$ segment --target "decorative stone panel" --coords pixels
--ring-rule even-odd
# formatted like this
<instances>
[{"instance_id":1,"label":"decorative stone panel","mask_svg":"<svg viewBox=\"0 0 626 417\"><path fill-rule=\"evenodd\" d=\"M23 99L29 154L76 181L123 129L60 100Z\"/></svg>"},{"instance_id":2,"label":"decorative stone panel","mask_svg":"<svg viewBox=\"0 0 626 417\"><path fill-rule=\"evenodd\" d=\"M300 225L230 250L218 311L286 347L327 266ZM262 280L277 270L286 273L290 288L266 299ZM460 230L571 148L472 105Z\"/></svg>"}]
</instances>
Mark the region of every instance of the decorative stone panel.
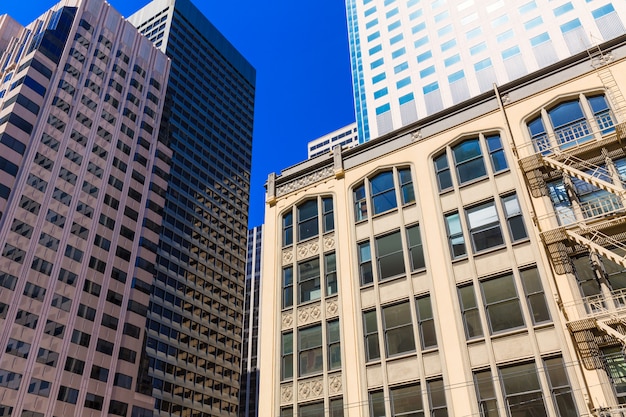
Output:
<instances>
[{"instance_id":1,"label":"decorative stone panel","mask_svg":"<svg viewBox=\"0 0 626 417\"><path fill-rule=\"evenodd\" d=\"M335 298L326 301L326 317L328 318L332 318L338 316L339 311L339 307L337 298Z\"/></svg>"},{"instance_id":2,"label":"decorative stone panel","mask_svg":"<svg viewBox=\"0 0 626 417\"><path fill-rule=\"evenodd\" d=\"M320 248L318 239L314 239L314 240L304 243L298 246L296 250L297 252L297 259L300 260L319 254Z\"/></svg>"},{"instance_id":3,"label":"decorative stone panel","mask_svg":"<svg viewBox=\"0 0 626 417\"><path fill-rule=\"evenodd\" d=\"M289 193L303 188L326 178L331 177L335 175L333 166L326 166L326 167L302 177L300 177L277 187L276 188L276 197L280 197Z\"/></svg>"},{"instance_id":4,"label":"decorative stone panel","mask_svg":"<svg viewBox=\"0 0 626 417\"><path fill-rule=\"evenodd\" d=\"M297 315L298 325L303 325L318 321L321 319L322 312L320 302L315 304L306 306L298 308Z\"/></svg>"},{"instance_id":5,"label":"decorative stone panel","mask_svg":"<svg viewBox=\"0 0 626 417\"><path fill-rule=\"evenodd\" d=\"M293 311L289 311L287 312L283 312L282 315L282 329L285 330L291 328L292 328L294 320L293 315Z\"/></svg>"},{"instance_id":6,"label":"decorative stone panel","mask_svg":"<svg viewBox=\"0 0 626 417\"><path fill-rule=\"evenodd\" d=\"M287 384L281 385L281 392L280 401L281 405L283 405L288 404L293 402L293 386L292 382Z\"/></svg>"},{"instance_id":7,"label":"decorative stone panel","mask_svg":"<svg viewBox=\"0 0 626 417\"><path fill-rule=\"evenodd\" d=\"M328 388L329 396L330 396L343 393L342 392L342 375L340 374L333 374L328 377Z\"/></svg>"},{"instance_id":8,"label":"decorative stone panel","mask_svg":"<svg viewBox=\"0 0 626 417\"><path fill-rule=\"evenodd\" d=\"M283 249L282 256L282 266L287 265L292 263L293 261L294 254L293 253L293 248L291 247L284 250Z\"/></svg>"},{"instance_id":9,"label":"decorative stone panel","mask_svg":"<svg viewBox=\"0 0 626 417\"><path fill-rule=\"evenodd\" d=\"M324 251L327 251L335 248L335 236L333 232L332 234L330 234L324 235L323 239Z\"/></svg>"},{"instance_id":10,"label":"decorative stone panel","mask_svg":"<svg viewBox=\"0 0 626 417\"><path fill-rule=\"evenodd\" d=\"M324 386L323 377L311 379L304 381L298 381L298 401L308 400L320 398L324 396Z\"/></svg>"}]
</instances>

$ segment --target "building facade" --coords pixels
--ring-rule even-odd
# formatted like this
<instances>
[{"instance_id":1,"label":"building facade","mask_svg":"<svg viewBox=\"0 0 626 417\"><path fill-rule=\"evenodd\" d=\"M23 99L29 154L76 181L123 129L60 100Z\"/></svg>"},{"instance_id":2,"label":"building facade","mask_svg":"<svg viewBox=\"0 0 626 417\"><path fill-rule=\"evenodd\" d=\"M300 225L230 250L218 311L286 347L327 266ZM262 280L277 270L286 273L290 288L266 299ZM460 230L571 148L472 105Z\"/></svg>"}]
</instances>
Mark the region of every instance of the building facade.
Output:
<instances>
[{"instance_id":1,"label":"building facade","mask_svg":"<svg viewBox=\"0 0 626 417\"><path fill-rule=\"evenodd\" d=\"M239 412L240 417L258 417L258 409L259 378L258 361L258 350L260 299L262 256L262 226L258 226L248 230L248 236L244 314L242 357L241 388L239 398L240 407Z\"/></svg>"},{"instance_id":2,"label":"building facade","mask_svg":"<svg viewBox=\"0 0 626 417\"><path fill-rule=\"evenodd\" d=\"M171 170L163 210L163 222L157 250L158 257L153 270L155 278L148 317L145 354L142 358L143 382L142 391L156 398L155 416L184 415L237 416L240 375L247 233L255 80L255 70L189 0L156 0L132 15L128 20L172 60L161 134L172 149Z\"/></svg>"},{"instance_id":3,"label":"building facade","mask_svg":"<svg viewBox=\"0 0 626 417\"><path fill-rule=\"evenodd\" d=\"M622 416L626 410L626 311L623 292L626 285L624 186L626 159L625 137L626 35L585 51L357 147L307 161L268 177L264 234L264 277L262 304L260 414L270 416L504 416Z\"/></svg>"},{"instance_id":4,"label":"building facade","mask_svg":"<svg viewBox=\"0 0 626 417\"><path fill-rule=\"evenodd\" d=\"M620 1L549 0L480 1L476 0L432 1L425 3L418 0L346 0L346 5L357 124L361 142L374 138L492 89L492 84L501 85L622 34L625 32L626 6Z\"/></svg>"},{"instance_id":5,"label":"building facade","mask_svg":"<svg viewBox=\"0 0 626 417\"><path fill-rule=\"evenodd\" d=\"M352 124L336 130L316 139L309 141L307 146L308 150L308 159L333 151L334 147L339 146L343 149L347 149L358 144L358 132L356 123L352 123Z\"/></svg>"},{"instance_id":6,"label":"building facade","mask_svg":"<svg viewBox=\"0 0 626 417\"><path fill-rule=\"evenodd\" d=\"M169 72L169 60L107 3L101 0L64 0L24 28L8 16L0 16L0 327L0 416L151 416L155 400L136 391L152 275L146 268L155 263L158 234L164 197L158 190L166 189L171 151L157 138Z\"/></svg>"}]
</instances>

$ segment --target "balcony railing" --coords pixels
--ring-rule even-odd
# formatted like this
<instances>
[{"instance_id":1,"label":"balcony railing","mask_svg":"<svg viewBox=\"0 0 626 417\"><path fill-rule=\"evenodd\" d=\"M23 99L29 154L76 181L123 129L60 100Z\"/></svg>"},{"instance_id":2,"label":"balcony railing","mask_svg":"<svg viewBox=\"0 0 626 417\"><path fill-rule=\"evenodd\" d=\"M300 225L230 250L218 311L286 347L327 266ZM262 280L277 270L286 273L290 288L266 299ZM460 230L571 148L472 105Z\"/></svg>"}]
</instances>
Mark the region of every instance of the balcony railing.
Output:
<instances>
[{"instance_id":1,"label":"balcony railing","mask_svg":"<svg viewBox=\"0 0 626 417\"><path fill-rule=\"evenodd\" d=\"M597 295L584 297L580 300L564 304L564 308L570 321L588 318L594 318L607 317L611 315L618 315L626 317L626 289L619 289L611 292L610 296Z\"/></svg>"},{"instance_id":2,"label":"balcony railing","mask_svg":"<svg viewBox=\"0 0 626 417\"><path fill-rule=\"evenodd\" d=\"M590 120L584 119L578 119L555 129L553 135L549 135L545 132L537 134L531 137L531 142L534 152L546 155L552 153L556 150L563 150L585 143L593 138L595 133L599 133L602 136L615 132L616 126L616 118L612 111L608 109L597 113L593 116L594 124L590 123ZM524 149L524 146L519 147Z\"/></svg>"}]
</instances>

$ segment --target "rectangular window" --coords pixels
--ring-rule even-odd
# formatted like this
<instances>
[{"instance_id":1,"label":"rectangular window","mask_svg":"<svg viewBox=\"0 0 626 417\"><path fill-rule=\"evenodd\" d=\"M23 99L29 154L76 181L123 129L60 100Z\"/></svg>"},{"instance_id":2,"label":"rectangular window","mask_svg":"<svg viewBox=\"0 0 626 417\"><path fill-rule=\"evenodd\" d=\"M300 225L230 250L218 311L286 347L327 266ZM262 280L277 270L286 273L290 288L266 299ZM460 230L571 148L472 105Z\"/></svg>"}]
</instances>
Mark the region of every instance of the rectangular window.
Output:
<instances>
[{"instance_id":1,"label":"rectangular window","mask_svg":"<svg viewBox=\"0 0 626 417\"><path fill-rule=\"evenodd\" d=\"M407 238L409 249L409 254L411 262L411 270L414 271L419 270L425 268L425 262L423 250L423 247L419 225L415 225L407 228Z\"/></svg>"},{"instance_id":2,"label":"rectangular window","mask_svg":"<svg viewBox=\"0 0 626 417\"><path fill-rule=\"evenodd\" d=\"M483 334L481 322L473 284L469 284L458 288L459 299L464 326L467 339L471 339L477 337L481 337Z\"/></svg>"},{"instance_id":3,"label":"rectangular window","mask_svg":"<svg viewBox=\"0 0 626 417\"><path fill-rule=\"evenodd\" d=\"M452 258L455 259L466 255L466 251L464 238L460 218L458 212L453 212L445 215L446 227L447 227L448 239L451 251Z\"/></svg>"},{"instance_id":4,"label":"rectangular window","mask_svg":"<svg viewBox=\"0 0 626 417\"><path fill-rule=\"evenodd\" d=\"M328 355L328 369L331 370L341 368L341 358L340 337L340 333L339 320L335 320L327 322L327 333Z\"/></svg>"},{"instance_id":5,"label":"rectangular window","mask_svg":"<svg viewBox=\"0 0 626 417\"><path fill-rule=\"evenodd\" d=\"M434 159L434 163L435 171L438 183L439 191L443 191L452 188L452 180L449 166L447 158L447 155L444 153Z\"/></svg>"},{"instance_id":6,"label":"rectangular window","mask_svg":"<svg viewBox=\"0 0 626 417\"><path fill-rule=\"evenodd\" d=\"M473 248L476 253L493 247L499 246L504 244L501 228L495 205L493 201L470 208L466 210L469 230L472 241Z\"/></svg>"},{"instance_id":7,"label":"rectangular window","mask_svg":"<svg viewBox=\"0 0 626 417\"><path fill-rule=\"evenodd\" d=\"M428 381L427 384L430 407L430 415L434 417L447 417L448 415L445 394L446 390L443 383L443 379L435 379L437 380Z\"/></svg>"},{"instance_id":8,"label":"rectangular window","mask_svg":"<svg viewBox=\"0 0 626 417\"><path fill-rule=\"evenodd\" d=\"M481 417L486 417L497 416L499 415L496 395L492 376L490 370L474 371L474 382L477 394L479 408Z\"/></svg>"},{"instance_id":9,"label":"rectangular window","mask_svg":"<svg viewBox=\"0 0 626 417\"><path fill-rule=\"evenodd\" d=\"M359 270L361 285L371 284L373 281L373 277L371 257L371 252L370 245L369 241L358 243L359 259Z\"/></svg>"},{"instance_id":10,"label":"rectangular window","mask_svg":"<svg viewBox=\"0 0 626 417\"><path fill-rule=\"evenodd\" d=\"M293 376L293 332L282 333L281 348L281 380L291 379Z\"/></svg>"},{"instance_id":11,"label":"rectangular window","mask_svg":"<svg viewBox=\"0 0 626 417\"><path fill-rule=\"evenodd\" d=\"M430 295L416 298L418 325L422 350L437 347L437 341Z\"/></svg>"},{"instance_id":12,"label":"rectangular window","mask_svg":"<svg viewBox=\"0 0 626 417\"><path fill-rule=\"evenodd\" d=\"M419 384L390 388L390 403L393 416L424 416L422 400L421 389ZM385 416L384 412L383 414L375 414L375 416Z\"/></svg>"},{"instance_id":13,"label":"rectangular window","mask_svg":"<svg viewBox=\"0 0 626 417\"><path fill-rule=\"evenodd\" d=\"M405 273L404 255L403 250L400 231L396 231L396 232L383 236L376 237L376 249L378 272L378 279L382 280L397 276Z\"/></svg>"},{"instance_id":14,"label":"rectangular window","mask_svg":"<svg viewBox=\"0 0 626 417\"><path fill-rule=\"evenodd\" d=\"M545 372L548 376L548 381L550 386L551 394L555 407L558 411L560 416L576 416L580 414L577 411L572 391L567 374L565 364L561 356L543 359Z\"/></svg>"},{"instance_id":15,"label":"rectangular window","mask_svg":"<svg viewBox=\"0 0 626 417\"><path fill-rule=\"evenodd\" d=\"M293 306L293 267L288 267L283 269L282 274L282 286L283 290L282 297L282 308L287 308Z\"/></svg>"},{"instance_id":16,"label":"rectangular window","mask_svg":"<svg viewBox=\"0 0 626 417\"><path fill-rule=\"evenodd\" d=\"M373 213L374 215L388 211L397 207L397 203L395 191L394 180L392 171L386 171L377 175L370 180L371 193L371 197L374 210Z\"/></svg>"},{"instance_id":17,"label":"rectangular window","mask_svg":"<svg viewBox=\"0 0 626 417\"><path fill-rule=\"evenodd\" d=\"M336 256L334 252L324 255L324 261L325 265L324 266L325 279L326 291L326 296L337 294L338 290L337 274L336 267Z\"/></svg>"},{"instance_id":18,"label":"rectangular window","mask_svg":"<svg viewBox=\"0 0 626 417\"><path fill-rule=\"evenodd\" d=\"M400 186L400 190L402 202L403 205L411 203L415 201L415 195L413 186L412 182L411 171L408 167L404 169L398 169L398 178Z\"/></svg>"},{"instance_id":19,"label":"rectangular window","mask_svg":"<svg viewBox=\"0 0 626 417\"><path fill-rule=\"evenodd\" d=\"M315 236L319 234L318 215L318 205L317 198L313 200L308 200L297 207L298 219L298 241L302 241Z\"/></svg>"},{"instance_id":20,"label":"rectangular window","mask_svg":"<svg viewBox=\"0 0 626 417\"><path fill-rule=\"evenodd\" d=\"M369 393L369 399L370 417L382 417L386 416L385 403L384 393L381 389L380 391L374 391Z\"/></svg>"},{"instance_id":21,"label":"rectangular window","mask_svg":"<svg viewBox=\"0 0 626 417\"><path fill-rule=\"evenodd\" d=\"M291 211L284 214L283 217L283 246L287 246L293 244L293 215Z\"/></svg>"},{"instance_id":22,"label":"rectangular window","mask_svg":"<svg viewBox=\"0 0 626 417\"><path fill-rule=\"evenodd\" d=\"M499 172L504 170L508 168L508 166L504 152L501 140L500 135L491 135L485 137L487 144L494 173L495 172Z\"/></svg>"},{"instance_id":23,"label":"rectangular window","mask_svg":"<svg viewBox=\"0 0 626 417\"><path fill-rule=\"evenodd\" d=\"M322 198L322 211L323 231L324 233L329 232L334 230L333 199L329 197L330 198Z\"/></svg>"},{"instance_id":24,"label":"rectangular window","mask_svg":"<svg viewBox=\"0 0 626 417\"><path fill-rule=\"evenodd\" d=\"M319 258L315 258L298 264L298 302L301 303L319 299L321 298L320 262Z\"/></svg>"},{"instance_id":25,"label":"rectangular window","mask_svg":"<svg viewBox=\"0 0 626 417\"><path fill-rule=\"evenodd\" d=\"M324 402L317 402L299 406L298 415L300 417L316 417L324 415L325 411Z\"/></svg>"},{"instance_id":26,"label":"rectangular window","mask_svg":"<svg viewBox=\"0 0 626 417\"><path fill-rule=\"evenodd\" d=\"M354 201L355 207L355 215L356 221L364 220L367 219L367 202L365 190L365 185L360 185L354 189L353 194Z\"/></svg>"},{"instance_id":27,"label":"rectangular window","mask_svg":"<svg viewBox=\"0 0 626 417\"><path fill-rule=\"evenodd\" d=\"M387 306L382 309L383 315L383 324L387 357L407 352L415 351L415 342L413 334L413 329L409 301L404 303Z\"/></svg>"},{"instance_id":28,"label":"rectangular window","mask_svg":"<svg viewBox=\"0 0 626 417\"><path fill-rule=\"evenodd\" d=\"M546 410L540 385L537 375L536 367L534 363L529 363L518 365L500 368L500 374L504 390L506 405L511 416L524 415L546 415Z\"/></svg>"},{"instance_id":29,"label":"rectangular window","mask_svg":"<svg viewBox=\"0 0 626 417\"><path fill-rule=\"evenodd\" d=\"M322 325L317 325L315 326L298 330L298 344L299 366L299 375L303 376L315 373L321 372L323 368L322 339Z\"/></svg>"},{"instance_id":30,"label":"rectangular window","mask_svg":"<svg viewBox=\"0 0 626 417\"><path fill-rule=\"evenodd\" d=\"M512 274L499 277L480 282L488 322L492 333L517 328L524 326L524 321Z\"/></svg>"},{"instance_id":31,"label":"rectangular window","mask_svg":"<svg viewBox=\"0 0 626 417\"><path fill-rule=\"evenodd\" d=\"M329 416L330 417L344 417L344 409L342 396L338 398L336 398L330 399Z\"/></svg>"},{"instance_id":32,"label":"rectangular window","mask_svg":"<svg viewBox=\"0 0 626 417\"><path fill-rule=\"evenodd\" d=\"M380 353L378 335L378 330L377 319L375 310L371 310L363 313L363 319L365 339L365 349L366 357L368 361L375 360L380 358Z\"/></svg>"},{"instance_id":33,"label":"rectangular window","mask_svg":"<svg viewBox=\"0 0 626 417\"><path fill-rule=\"evenodd\" d=\"M462 142L452 148L459 184L463 184L485 176L486 174L486 170L483 159L479 139L475 138L476 139L469 139Z\"/></svg>"},{"instance_id":34,"label":"rectangular window","mask_svg":"<svg viewBox=\"0 0 626 417\"><path fill-rule=\"evenodd\" d=\"M520 271L521 278L528 305L534 324L550 321L550 316L543 288L541 282L541 278L536 267Z\"/></svg>"},{"instance_id":35,"label":"rectangular window","mask_svg":"<svg viewBox=\"0 0 626 417\"><path fill-rule=\"evenodd\" d=\"M520 206L516 194L502 197L502 202L505 214L510 235L513 242L527 238L527 233L524 224Z\"/></svg>"}]
</instances>

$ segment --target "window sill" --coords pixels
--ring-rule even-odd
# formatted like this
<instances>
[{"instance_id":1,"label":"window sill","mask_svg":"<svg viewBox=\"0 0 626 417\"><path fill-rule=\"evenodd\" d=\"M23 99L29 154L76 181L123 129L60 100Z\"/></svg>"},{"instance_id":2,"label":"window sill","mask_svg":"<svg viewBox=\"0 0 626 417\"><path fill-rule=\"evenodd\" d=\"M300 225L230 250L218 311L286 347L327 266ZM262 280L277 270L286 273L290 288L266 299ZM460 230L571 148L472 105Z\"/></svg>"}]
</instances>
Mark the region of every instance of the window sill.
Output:
<instances>
[{"instance_id":1,"label":"window sill","mask_svg":"<svg viewBox=\"0 0 626 417\"><path fill-rule=\"evenodd\" d=\"M520 334L528 334L528 328L525 326L521 327L518 327L511 329L502 330L496 333L491 334L491 339L498 339Z\"/></svg>"},{"instance_id":2,"label":"window sill","mask_svg":"<svg viewBox=\"0 0 626 417\"><path fill-rule=\"evenodd\" d=\"M376 219L383 217L392 213L396 213L398 212L398 208L396 205L396 207L380 213L374 214L371 216L373 220Z\"/></svg>"},{"instance_id":3,"label":"window sill","mask_svg":"<svg viewBox=\"0 0 626 417\"><path fill-rule=\"evenodd\" d=\"M549 321L545 321L537 324L534 324L533 329L536 330L541 330L547 328L554 328L554 323L551 318Z\"/></svg>"},{"instance_id":4,"label":"window sill","mask_svg":"<svg viewBox=\"0 0 626 417\"><path fill-rule=\"evenodd\" d=\"M416 354L416 350L412 350L412 351L403 352L392 355L387 357L387 362L395 361L413 357L414 358Z\"/></svg>"},{"instance_id":5,"label":"window sill","mask_svg":"<svg viewBox=\"0 0 626 417\"><path fill-rule=\"evenodd\" d=\"M317 298L317 299L305 301L303 302L298 302L296 306L295 306L296 308L305 307L312 305L316 303L320 303L321 302L321 298Z\"/></svg>"},{"instance_id":6,"label":"window sill","mask_svg":"<svg viewBox=\"0 0 626 417\"><path fill-rule=\"evenodd\" d=\"M478 252L474 252L474 257L478 257L496 252L501 250L506 249L506 244L503 244L485 249L484 249Z\"/></svg>"},{"instance_id":7,"label":"window sill","mask_svg":"<svg viewBox=\"0 0 626 417\"><path fill-rule=\"evenodd\" d=\"M406 272L403 273L398 275L385 278L381 279L378 280L379 285L384 285L387 283L400 280L406 278Z\"/></svg>"},{"instance_id":8,"label":"window sill","mask_svg":"<svg viewBox=\"0 0 626 417\"><path fill-rule=\"evenodd\" d=\"M483 181L489 180L489 175L484 175L484 176L476 178L475 178L464 183L458 185L458 189L461 190L475 184L479 183Z\"/></svg>"},{"instance_id":9,"label":"window sill","mask_svg":"<svg viewBox=\"0 0 626 417\"><path fill-rule=\"evenodd\" d=\"M497 172L494 172L494 177L497 177L511 172L510 168L510 167Z\"/></svg>"},{"instance_id":10,"label":"window sill","mask_svg":"<svg viewBox=\"0 0 626 417\"><path fill-rule=\"evenodd\" d=\"M511 245L514 246L519 246L525 244L530 243L530 239L529 237L525 237L527 238L520 239L512 242Z\"/></svg>"}]
</instances>

